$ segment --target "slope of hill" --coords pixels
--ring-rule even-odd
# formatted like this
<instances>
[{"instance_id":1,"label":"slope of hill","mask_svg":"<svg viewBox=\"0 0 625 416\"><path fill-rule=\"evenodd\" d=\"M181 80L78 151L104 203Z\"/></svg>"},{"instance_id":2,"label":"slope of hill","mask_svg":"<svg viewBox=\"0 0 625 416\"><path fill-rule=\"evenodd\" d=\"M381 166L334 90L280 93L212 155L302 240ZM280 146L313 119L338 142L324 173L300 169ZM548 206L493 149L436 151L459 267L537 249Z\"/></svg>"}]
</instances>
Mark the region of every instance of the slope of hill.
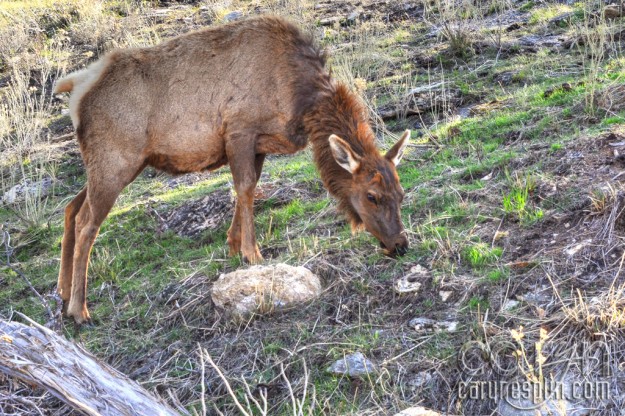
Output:
<instances>
[{"instance_id":1,"label":"slope of hill","mask_svg":"<svg viewBox=\"0 0 625 416\"><path fill-rule=\"evenodd\" d=\"M51 85L60 74L81 68L112 48L150 45L190 30L263 13L286 15L314 33L331 54L332 73L360 94L370 110L380 146L386 149L405 128L414 129L411 146L398 170L406 195L402 213L411 243L409 253L398 259L385 258L369 234L353 236L317 176L309 151L268 159L258 189L255 227L265 260L305 266L322 277L324 292L320 299L300 309L236 322L226 319L210 301L209 290L219 275L244 266L239 258L228 258L226 233L233 210L231 177L228 170L173 177L148 169L123 192L101 231L92 252L88 302L96 322L94 329L75 331L67 320L62 331L100 358L176 405L201 413L205 402L208 414L239 414L219 375L200 359L199 346L211 354L241 401L265 391L270 415L293 414L294 395L311 414L392 414L417 403L451 414L506 414L503 396L470 396L463 389L475 382L510 380L541 382L551 377L607 383L609 395L594 394L563 401L568 406L596 409L596 414L618 414L625 400L621 375L625 340L623 277L625 130L625 60L622 55L625 30L620 7L589 0L574 3L518 0L348 1L285 0L170 2L47 0L0 3L0 222L3 235L0 268L0 318L8 319L17 310L42 323L61 324L55 292L65 205L85 184L84 169L67 111L67 96L52 96ZM69 409L45 393L0 376L0 414L68 414ZM363 379L336 376L325 371L336 359L360 351L379 367L375 374ZM393 284L418 264L427 270L418 293L397 295Z\"/></svg>"}]
</instances>

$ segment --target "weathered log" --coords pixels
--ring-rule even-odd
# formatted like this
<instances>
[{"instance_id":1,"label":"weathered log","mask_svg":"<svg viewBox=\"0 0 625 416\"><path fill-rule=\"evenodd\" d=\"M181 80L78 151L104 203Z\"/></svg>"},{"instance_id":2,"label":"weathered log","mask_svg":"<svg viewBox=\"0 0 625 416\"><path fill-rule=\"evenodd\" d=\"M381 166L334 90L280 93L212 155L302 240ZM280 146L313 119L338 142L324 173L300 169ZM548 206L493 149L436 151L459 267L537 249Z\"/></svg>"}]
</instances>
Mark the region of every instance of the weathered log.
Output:
<instances>
[{"instance_id":1,"label":"weathered log","mask_svg":"<svg viewBox=\"0 0 625 416\"><path fill-rule=\"evenodd\" d=\"M43 388L73 408L88 415L175 415L180 416L179 412L168 406L162 399L155 397L137 383L108 365L100 362L92 355L76 344L67 340L48 329L27 318L31 326L12 321L8 322L0 319L0 372Z\"/></svg>"}]
</instances>

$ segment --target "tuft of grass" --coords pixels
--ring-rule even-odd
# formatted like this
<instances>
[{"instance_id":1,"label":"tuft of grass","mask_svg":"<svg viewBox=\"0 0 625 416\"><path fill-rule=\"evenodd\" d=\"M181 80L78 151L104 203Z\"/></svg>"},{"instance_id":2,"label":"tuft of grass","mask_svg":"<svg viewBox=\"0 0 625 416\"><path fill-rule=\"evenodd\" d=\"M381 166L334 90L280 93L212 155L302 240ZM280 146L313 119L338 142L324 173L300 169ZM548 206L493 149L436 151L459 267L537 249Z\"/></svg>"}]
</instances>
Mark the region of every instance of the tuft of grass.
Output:
<instances>
[{"instance_id":1,"label":"tuft of grass","mask_svg":"<svg viewBox=\"0 0 625 416\"><path fill-rule=\"evenodd\" d=\"M467 303L468 309L482 312L487 310L490 306L490 304L488 300L482 297L478 296L472 296Z\"/></svg>"},{"instance_id":2,"label":"tuft of grass","mask_svg":"<svg viewBox=\"0 0 625 416\"><path fill-rule=\"evenodd\" d=\"M538 207L534 207L530 199L530 193L535 189L535 183L531 176L527 175L524 179L519 179L517 175L509 192L503 196L502 202L505 215L512 215L524 225L531 225L542 219L543 215L542 209Z\"/></svg>"},{"instance_id":3,"label":"tuft of grass","mask_svg":"<svg viewBox=\"0 0 625 416\"><path fill-rule=\"evenodd\" d=\"M510 270L506 267L500 267L502 268L497 268L489 271L486 275L486 280L491 283L498 284L504 282L508 280L510 276Z\"/></svg>"},{"instance_id":4,"label":"tuft of grass","mask_svg":"<svg viewBox=\"0 0 625 416\"><path fill-rule=\"evenodd\" d=\"M499 247L491 247L485 243L479 242L464 248L462 255L463 259L473 268L481 268L496 263L501 257L503 253L503 249Z\"/></svg>"},{"instance_id":5,"label":"tuft of grass","mask_svg":"<svg viewBox=\"0 0 625 416\"><path fill-rule=\"evenodd\" d=\"M553 153L554 153L564 148L563 144L559 143L552 143L550 147L550 151Z\"/></svg>"},{"instance_id":6,"label":"tuft of grass","mask_svg":"<svg viewBox=\"0 0 625 416\"><path fill-rule=\"evenodd\" d=\"M529 19L529 24L533 25L546 23L555 18L566 13L573 11L572 7L562 4L557 4L553 5L549 5L544 7L536 8L532 9Z\"/></svg>"}]
</instances>

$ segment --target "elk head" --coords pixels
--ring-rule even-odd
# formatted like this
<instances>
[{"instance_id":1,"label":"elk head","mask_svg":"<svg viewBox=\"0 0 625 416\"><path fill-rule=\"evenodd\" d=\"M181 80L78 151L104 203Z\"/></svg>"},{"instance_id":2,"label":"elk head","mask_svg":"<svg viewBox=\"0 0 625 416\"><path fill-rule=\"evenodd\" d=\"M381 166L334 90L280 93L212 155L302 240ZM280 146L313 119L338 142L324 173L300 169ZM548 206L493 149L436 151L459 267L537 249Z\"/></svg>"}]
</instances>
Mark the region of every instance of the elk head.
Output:
<instances>
[{"instance_id":1,"label":"elk head","mask_svg":"<svg viewBox=\"0 0 625 416\"><path fill-rule=\"evenodd\" d=\"M404 192L400 184L396 168L402 157L411 132L407 129L397 143L383 156L378 153L362 155L355 153L347 142L335 135L329 136L329 142L335 161L343 168L350 173L352 178L350 188L347 194L348 202L358 218L352 220L352 227L362 226L379 240L382 247L387 255L393 256L397 254L402 255L406 253L408 246L408 241L401 218L400 208L404 197Z\"/></svg>"}]
</instances>

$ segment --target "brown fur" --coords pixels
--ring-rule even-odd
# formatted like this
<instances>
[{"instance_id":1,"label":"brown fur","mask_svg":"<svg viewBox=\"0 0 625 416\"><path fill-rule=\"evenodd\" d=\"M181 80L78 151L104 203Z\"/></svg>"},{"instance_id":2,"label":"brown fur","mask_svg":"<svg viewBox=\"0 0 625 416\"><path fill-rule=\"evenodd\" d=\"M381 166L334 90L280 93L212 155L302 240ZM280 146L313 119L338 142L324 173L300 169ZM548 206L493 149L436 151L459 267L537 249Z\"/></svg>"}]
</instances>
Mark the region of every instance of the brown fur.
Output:
<instances>
[{"instance_id":1,"label":"brown fur","mask_svg":"<svg viewBox=\"0 0 625 416\"><path fill-rule=\"evenodd\" d=\"M275 17L262 17L186 34L154 47L113 51L93 66L58 81L56 92L73 90L70 107L88 177L87 187L66 208L64 239L58 288L66 307L66 313L80 323L90 319L86 304L86 277L89 254L101 224L121 191L148 165L173 173L215 169L226 164L230 165L238 198L228 238L231 254L241 253L250 263L263 260L256 244L253 220L253 196L266 154L293 153L305 147L310 136L314 148L315 160L325 184L354 225L364 224L390 251L407 245L397 210L385 219L373 218L355 197L355 193L366 195L371 177L379 170L385 179L375 186L379 194L387 191L386 199L396 201L400 190L393 163L378 153L365 110L356 97L344 86L333 81L325 68L325 56L310 39L290 23ZM352 174L338 165L328 143L330 134L339 134L358 156L360 169ZM369 225L370 221L389 221L394 224L389 230L394 235L383 235L387 226Z\"/></svg>"}]
</instances>

